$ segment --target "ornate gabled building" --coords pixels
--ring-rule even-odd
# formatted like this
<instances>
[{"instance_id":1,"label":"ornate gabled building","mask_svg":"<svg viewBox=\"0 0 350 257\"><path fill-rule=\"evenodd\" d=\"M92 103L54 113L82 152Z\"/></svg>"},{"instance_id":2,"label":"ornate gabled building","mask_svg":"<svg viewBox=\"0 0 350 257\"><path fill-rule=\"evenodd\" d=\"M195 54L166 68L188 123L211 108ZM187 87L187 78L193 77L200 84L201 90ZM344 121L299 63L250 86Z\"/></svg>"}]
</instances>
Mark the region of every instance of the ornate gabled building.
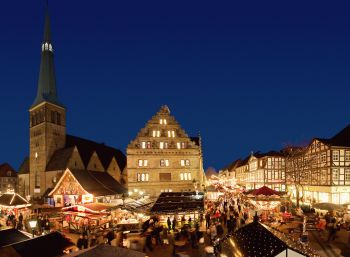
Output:
<instances>
[{"instance_id":1,"label":"ornate gabled building","mask_svg":"<svg viewBox=\"0 0 350 257\"><path fill-rule=\"evenodd\" d=\"M189 137L172 115L170 115L170 109L166 106L162 106L158 112L148 121L145 127L141 129L136 138L127 146L127 167L128 185L129 193L134 192L152 196L151 197L157 196L162 192L175 192L199 190L202 188L204 176L201 142L201 137Z\"/></svg>"},{"instance_id":2,"label":"ornate gabled building","mask_svg":"<svg viewBox=\"0 0 350 257\"><path fill-rule=\"evenodd\" d=\"M332 137L327 139L321 138L314 138L306 148L303 154L302 159L303 163L301 167L302 171L299 176L300 185L303 187L303 191L302 200L307 203L320 202L328 202L336 204L341 204L350 203L350 124ZM295 195L295 186L287 169L288 189L289 187Z\"/></svg>"},{"instance_id":3,"label":"ornate gabled building","mask_svg":"<svg viewBox=\"0 0 350 257\"><path fill-rule=\"evenodd\" d=\"M261 153L259 152L252 154L244 159L243 161L239 161L235 166L235 175L237 180L237 184L244 186L248 189L255 189L259 188L263 186L267 186L275 190L280 191L286 191L285 180L286 182L285 173L285 161L283 153L274 151L270 151L266 153Z\"/></svg>"},{"instance_id":4,"label":"ornate gabled building","mask_svg":"<svg viewBox=\"0 0 350 257\"><path fill-rule=\"evenodd\" d=\"M66 110L64 106L58 98L56 87L56 81L54 63L54 50L51 38L50 23L49 15L47 10L45 18L44 38L41 47L41 60L37 93L35 100L29 110L30 118L29 128L30 132L29 157L25 158L19 170L19 193L25 196L40 197L46 195L55 185L63 173L67 168L77 170L105 172L108 177L115 180L119 183L123 183L123 172L126 165L126 157L120 150L88 140L66 134ZM89 176L88 172L84 175Z\"/></svg>"}]
</instances>

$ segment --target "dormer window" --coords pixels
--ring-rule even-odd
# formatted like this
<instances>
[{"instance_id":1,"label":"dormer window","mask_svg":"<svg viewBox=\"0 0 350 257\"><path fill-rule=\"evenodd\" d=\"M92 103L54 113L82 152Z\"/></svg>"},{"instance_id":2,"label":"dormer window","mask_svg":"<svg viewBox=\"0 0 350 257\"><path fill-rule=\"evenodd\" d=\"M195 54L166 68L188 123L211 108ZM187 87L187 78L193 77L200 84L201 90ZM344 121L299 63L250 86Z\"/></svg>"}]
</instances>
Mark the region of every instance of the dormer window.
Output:
<instances>
[{"instance_id":1,"label":"dormer window","mask_svg":"<svg viewBox=\"0 0 350 257\"><path fill-rule=\"evenodd\" d=\"M169 132L168 130L168 137L173 137L174 139L175 135L175 131L174 130L170 130Z\"/></svg>"},{"instance_id":2,"label":"dormer window","mask_svg":"<svg viewBox=\"0 0 350 257\"><path fill-rule=\"evenodd\" d=\"M7 176L10 177L11 177L12 173L10 170L8 171L7 172Z\"/></svg>"},{"instance_id":3,"label":"dormer window","mask_svg":"<svg viewBox=\"0 0 350 257\"><path fill-rule=\"evenodd\" d=\"M165 119L160 119L159 122L161 125L167 125L167 120Z\"/></svg>"},{"instance_id":4,"label":"dormer window","mask_svg":"<svg viewBox=\"0 0 350 257\"><path fill-rule=\"evenodd\" d=\"M152 136L155 137L160 137L160 131L158 130L153 130Z\"/></svg>"},{"instance_id":5,"label":"dormer window","mask_svg":"<svg viewBox=\"0 0 350 257\"><path fill-rule=\"evenodd\" d=\"M143 141L141 144L142 149L150 149L151 147L151 142L149 141L145 141L147 142Z\"/></svg>"},{"instance_id":6,"label":"dormer window","mask_svg":"<svg viewBox=\"0 0 350 257\"><path fill-rule=\"evenodd\" d=\"M185 149L186 147L186 142L177 142L177 149Z\"/></svg>"},{"instance_id":7,"label":"dormer window","mask_svg":"<svg viewBox=\"0 0 350 257\"><path fill-rule=\"evenodd\" d=\"M162 149L167 149L168 147L168 142L160 142L159 144L159 148Z\"/></svg>"}]
</instances>

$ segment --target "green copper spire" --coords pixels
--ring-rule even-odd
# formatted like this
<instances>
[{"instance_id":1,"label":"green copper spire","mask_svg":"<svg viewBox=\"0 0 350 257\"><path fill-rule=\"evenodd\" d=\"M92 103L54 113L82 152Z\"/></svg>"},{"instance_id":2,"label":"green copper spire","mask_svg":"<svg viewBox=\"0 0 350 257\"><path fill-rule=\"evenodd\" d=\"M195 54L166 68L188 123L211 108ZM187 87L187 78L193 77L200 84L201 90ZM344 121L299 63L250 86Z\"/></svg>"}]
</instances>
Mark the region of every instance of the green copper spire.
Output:
<instances>
[{"instance_id":1,"label":"green copper spire","mask_svg":"<svg viewBox=\"0 0 350 257\"><path fill-rule=\"evenodd\" d=\"M32 106L33 107L43 102L48 102L64 107L60 103L57 96L56 83L55 71L54 64L54 58L52 42L51 38L50 19L47 6L46 7L45 21L44 32L44 36L41 49L42 49L41 56L41 62L40 66L38 86L37 95Z\"/></svg>"}]
</instances>

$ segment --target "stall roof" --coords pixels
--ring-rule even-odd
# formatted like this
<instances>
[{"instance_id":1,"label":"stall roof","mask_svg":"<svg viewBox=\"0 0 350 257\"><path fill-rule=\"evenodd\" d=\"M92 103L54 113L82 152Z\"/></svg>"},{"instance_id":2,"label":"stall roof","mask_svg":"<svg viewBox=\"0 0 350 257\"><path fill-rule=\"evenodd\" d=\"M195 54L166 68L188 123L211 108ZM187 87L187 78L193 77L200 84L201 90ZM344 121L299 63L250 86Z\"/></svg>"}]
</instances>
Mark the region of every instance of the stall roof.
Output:
<instances>
[{"instance_id":1,"label":"stall roof","mask_svg":"<svg viewBox=\"0 0 350 257\"><path fill-rule=\"evenodd\" d=\"M4 247L5 246L23 241L28 239L30 238L18 230L16 229L6 229L4 230L0 230L0 247Z\"/></svg>"},{"instance_id":2,"label":"stall roof","mask_svg":"<svg viewBox=\"0 0 350 257\"><path fill-rule=\"evenodd\" d=\"M296 249L290 247L282 240L273 233L265 226L256 221L242 227L238 230L231 236L224 240L222 244L222 253L226 254L229 257L234 257L239 256L243 257L258 256L267 256L265 257L274 256L280 256L279 254L289 249L292 249L300 254L299 256L311 256L308 254L302 254Z\"/></svg>"},{"instance_id":3,"label":"stall roof","mask_svg":"<svg viewBox=\"0 0 350 257\"><path fill-rule=\"evenodd\" d=\"M17 193L6 193L0 196L0 205L8 207L17 207L15 206L25 207L30 205L28 201Z\"/></svg>"},{"instance_id":4,"label":"stall roof","mask_svg":"<svg viewBox=\"0 0 350 257\"><path fill-rule=\"evenodd\" d=\"M74 205L62 208L63 211L71 211L76 212L80 211L92 213L97 213L104 212L108 210L112 207L112 205L100 203L90 203L88 204Z\"/></svg>"},{"instance_id":5,"label":"stall roof","mask_svg":"<svg viewBox=\"0 0 350 257\"><path fill-rule=\"evenodd\" d=\"M187 212L200 211L200 212L204 211L204 193L200 192L199 193L193 192L167 192L165 193L161 193L156 202L151 209L151 212L156 213L170 213Z\"/></svg>"},{"instance_id":6,"label":"stall roof","mask_svg":"<svg viewBox=\"0 0 350 257\"><path fill-rule=\"evenodd\" d=\"M63 255L63 250L74 245L71 241L58 232L54 232L49 234L31 239L26 240L0 248L0 256L11 256L30 257L34 256L39 257L54 257ZM8 254L11 253L11 255Z\"/></svg>"}]
</instances>

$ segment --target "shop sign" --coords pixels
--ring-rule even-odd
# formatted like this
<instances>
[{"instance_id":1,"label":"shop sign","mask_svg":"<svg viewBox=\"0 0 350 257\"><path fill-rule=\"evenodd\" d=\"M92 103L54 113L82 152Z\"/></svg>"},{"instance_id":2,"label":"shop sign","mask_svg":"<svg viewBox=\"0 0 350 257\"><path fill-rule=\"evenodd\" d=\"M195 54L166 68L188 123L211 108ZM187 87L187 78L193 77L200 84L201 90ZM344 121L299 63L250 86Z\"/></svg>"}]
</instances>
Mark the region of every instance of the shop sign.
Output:
<instances>
[{"instance_id":1,"label":"shop sign","mask_svg":"<svg viewBox=\"0 0 350 257\"><path fill-rule=\"evenodd\" d=\"M93 202L93 195L91 194L85 194L83 195L82 196L82 203L89 203Z\"/></svg>"}]
</instances>

